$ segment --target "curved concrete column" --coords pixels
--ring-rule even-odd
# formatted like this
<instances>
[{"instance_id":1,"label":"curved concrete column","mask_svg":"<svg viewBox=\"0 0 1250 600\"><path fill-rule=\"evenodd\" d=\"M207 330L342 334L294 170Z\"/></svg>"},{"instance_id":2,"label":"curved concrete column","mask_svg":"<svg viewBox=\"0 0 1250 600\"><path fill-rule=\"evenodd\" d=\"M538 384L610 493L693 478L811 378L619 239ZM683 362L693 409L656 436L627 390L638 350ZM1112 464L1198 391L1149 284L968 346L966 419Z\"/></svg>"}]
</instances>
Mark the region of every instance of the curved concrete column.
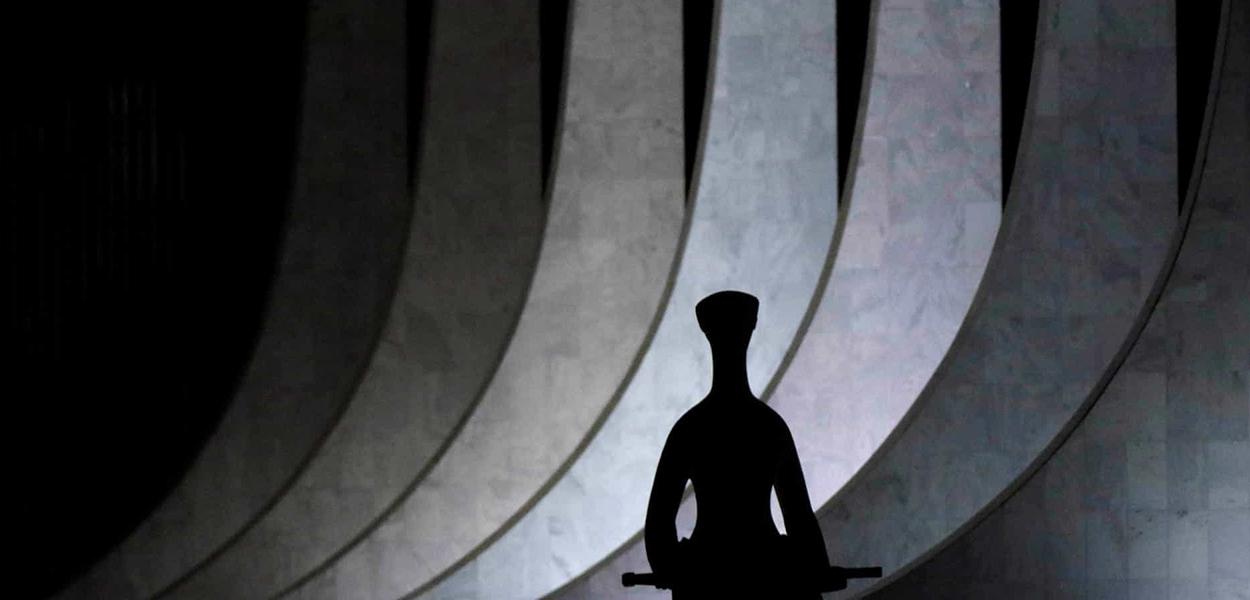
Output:
<instances>
[{"instance_id":1,"label":"curved concrete column","mask_svg":"<svg viewBox=\"0 0 1250 600\"><path fill-rule=\"evenodd\" d=\"M998 10L996 6L900 5L875 5L863 128L832 270L815 314L789 366L766 401L785 418L794 437L813 504L822 505L862 465L904 415L942 359L969 308L988 261L1000 219ZM594 574L557 595L569 598L634 598L637 592L620 587L621 572L649 570L641 540L637 540ZM678 527L689 532L693 522ZM681 514L694 515L693 506Z\"/></svg>"},{"instance_id":2,"label":"curved concrete column","mask_svg":"<svg viewBox=\"0 0 1250 600\"><path fill-rule=\"evenodd\" d=\"M1094 389L1132 325L1163 263L1176 215L1174 59L1169 0L1152 0L1123 11L1116 2L1054 1L1043 17L1025 142L1005 222L972 311L939 368L907 416L881 448L821 511L820 519L831 559L840 564L880 564L888 575L905 566L961 526L1017 477L1055 436Z\"/></svg>"},{"instance_id":3,"label":"curved concrete column","mask_svg":"<svg viewBox=\"0 0 1250 600\"><path fill-rule=\"evenodd\" d=\"M420 158L417 165L416 206L398 292L381 342L352 401L322 448L286 495L227 550L189 576L170 595L182 598L262 598L271 596L318 566L347 544L400 496L443 449L499 362L518 317L535 263L546 206L541 196L538 14L529 4L455 0L434 6Z\"/></svg>"},{"instance_id":4,"label":"curved concrete column","mask_svg":"<svg viewBox=\"0 0 1250 600\"><path fill-rule=\"evenodd\" d=\"M475 410L427 476L357 544L291 593L295 597L395 598L448 568L504 524L553 474L613 396L643 346L666 289L683 222L680 39L676 8L616 2L574 6L566 98L554 178L552 203L538 268L516 331L498 369ZM586 27L596 19L606 19L611 26Z\"/></svg>"},{"instance_id":5,"label":"curved concrete column","mask_svg":"<svg viewBox=\"0 0 1250 600\"><path fill-rule=\"evenodd\" d=\"M1018 596L1240 598L1250 589L1250 325L1250 172L1245 169L1245 157L1250 154L1250 42L1250 11L1243 2L1231 2L1233 13L1223 37L1228 43L1222 75L1217 68L1205 169L1194 174L1190 187L1197 187L1190 222L1177 233L1181 240L1175 266L1161 290L1161 298L1102 394L1066 440L1008 499L928 561L873 597L911 598L921 589L925 597L946 598Z\"/></svg>"},{"instance_id":6,"label":"curved concrete column","mask_svg":"<svg viewBox=\"0 0 1250 600\"><path fill-rule=\"evenodd\" d=\"M508 531L473 560L422 596L433 598L534 598L553 591L615 550L641 527L657 456L674 421L707 392L711 373L707 344L695 320L694 305L707 294L730 287L758 295L761 310L748 359L751 379L761 386L773 379L810 309L832 239L837 214L834 14L832 2L733 0L718 5L712 98L699 179L687 243L671 296L650 348L609 416L560 480Z\"/></svg>"},{"instance_id":7,"label":"curved concrete column","mask_svg":"<svg viewBox=\"0 0 1250 600\"><path fill-rule=\"evenodd\" d=\"M411 211L406 189L404 8L402 2L360 3L320 0L310 3L300 140L287 228L263 330L233 402L184 479L156 511L118 547L60 596L64 598L135 598L151 596L218 549L283 490L341 412L370 356L392 297L403 235Z\"/></svg>"},{"instance_id":8,"label":"curved concrete column","mask_svg":"<svg viewBox=\"0 0 1250 600\"><path fill-rule=\"evenodd\" d=\"M1001 215L999 56L997 6L952 6L947 2L878 3L873 32L874 53L863 127L843 235L825 295L795 357L769 402L790 424L814 505L822 505L860 468L909 409L943 358L969 309L992 250Z\"/></svg>"}]
</instances>

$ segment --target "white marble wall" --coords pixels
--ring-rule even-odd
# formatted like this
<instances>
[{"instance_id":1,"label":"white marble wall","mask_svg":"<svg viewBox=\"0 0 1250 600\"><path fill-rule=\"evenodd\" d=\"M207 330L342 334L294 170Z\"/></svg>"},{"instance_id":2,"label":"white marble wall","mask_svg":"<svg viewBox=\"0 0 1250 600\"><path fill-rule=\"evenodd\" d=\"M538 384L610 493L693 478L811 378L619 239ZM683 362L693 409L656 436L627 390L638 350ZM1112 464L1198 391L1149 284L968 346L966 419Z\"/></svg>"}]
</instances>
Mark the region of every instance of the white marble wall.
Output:
<instances>
[{"instance_id":1,"label":"white marble wall","mask_svg":"<svg viewBox=\"0 0 1250 600\"><path fill-rule=\"evenodd\" d=\"M1000 195L998 13L997 5L952 6L939 2L906 3L878 2L871 32L864 124L833 268L816 312L793 359L767 402L785 418L794 436L813 504L820 506L866 461L911 405L945 353L968 310L988 260L1000 220ZM561 592L561 598L642 598L647 591L620 588L621 572L649 570L640 541L589 580Z\"/></svg>"},{"instance_id":2,"label":"white marble wall","mask_svg":"<svg viewBox=\"0 0 1250 600\"><path fill-rule=\"evenodd\" d=\"M672 294L648 352L610 415L571 467L517 524L460 570L418 596L434 598L534 598L553 591L628 540L641 526L657 456L673 422L708 391L711 367L706 342L696 322L694 306L704 295L724 289L739 289L760 297L760 311L748 358L749 373L759 393L775 375L811 304L831 244L836 217L836 133L833 4L829 2L730 0L719 5L710 111L688 240Z\"/></svg>"},{"instance_id":3,"label":"white marble wall","mask_svg":"<svg viewBox=\"0 0 1250 600\"><path fill-rule=\"evenodd\" d=\"M422 584L473 550L520 508L558 468L611 399L642 347L667 286L683 222L680 26L676 4L668 3L581 2L572 7L568 85L557 154L552 202L537 270L520 321L500 365L468 420L426 477L338 560L288 595L295 597L392 599Z\"/></svg>"},{"instance_id":4,"label":"white marble wall","mask_svg":"<svg viewBox=\"0 0 1250 600\"><path fill-rule=\"evenodd\" d=\"M282 490L337 417L365 367L390 304L411 203L406 193L405 65L403 3L391 1L367 4L330 0L311 2L306 54L301 125L293 193L277 272L260 338L247 371L228 410L185 477L152 515L60 598L141 598L153 595L222 546Z\"/></svg>"},{"instance_id":5,"label":"white marble wall","mask_svg":"<svg viewBox=\"0 0 1250 600\"><path fill-rule=\"evenodd\" d=\"M1088 414L1046 463L987 517L934 557L873 598L911 598L920 593L932 598L1031 597L1250 599L1250 318L1250 173L1244 166L1250 150L1250 12L1243 3L1230 2L1234 10L1227 35L1228 47L1209 128L1211 138L1204 168L1189 184L1198 188L1189 226L1177 233L1184 240L1160 300L1124 362Z\"/></svg>"},{"instance_id":6,"label":"white marble wall","mask_svg":"<svg viewBox=\"0 0 1250 600\"><path fill-rule=\"evenodd\" d=\"M1148 0L1127 5L1113 0L1054 0L1045 8L1035 65L1036 75L1017 175L1003 227L973 309L944 360L909 414L880 450L821 511L820 520L831 559L838 564L881 564L888 574L914 560L961 526L1023 471L1089 396L1132 326L1163 263L1176 216L1175 73L1170 0Z\"/></svg>"},{"instance_id":7,"label":"white marble wall","mask_svg":"<svg viewBox=\"0 0 1250 600\"><path fill-rule=\"evenodd\" d=\"M941 0L918 2L881 2L876 15L866 111L844 233L824 298L794 360L769 403L790 423L814 505L822 505L860 468L913 403L947 351L967 312L986 267L999 226L1001 210L998 8L993 2L953 6Z\"/></svg>"},{"instance_id":8,"label":"white marble wall","mask_svg":"<svg viewBox=\"0 0 1250 600\"><path fill-rule=\"evenodd\" d=\"M181 598L266 598L276 593L327 560L391 505L437 457L499 363L519 316L538 256L539 240L546 211L541 182L538 13L529 3L498 4L490 0L442 1L433 7L420 156L417 161L415 208L398 292L380 343L350 405L294 486L224 554L199 569L170 595Z\"/></svg>"}]
</instances>

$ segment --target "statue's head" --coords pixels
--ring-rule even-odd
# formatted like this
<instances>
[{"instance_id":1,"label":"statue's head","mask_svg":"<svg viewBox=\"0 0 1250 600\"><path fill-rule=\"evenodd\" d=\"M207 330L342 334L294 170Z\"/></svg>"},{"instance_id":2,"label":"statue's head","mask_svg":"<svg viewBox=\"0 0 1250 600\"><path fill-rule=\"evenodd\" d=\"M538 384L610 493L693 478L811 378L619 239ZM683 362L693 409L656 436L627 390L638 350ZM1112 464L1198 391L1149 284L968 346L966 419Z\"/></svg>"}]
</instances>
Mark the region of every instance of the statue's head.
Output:
<instances>
[{"instance_id":1,"label":"statue's head","mask_svg":"<svg viewBox=\"0 0 1250 600\"><path fill-rule=\"evenodd\" d=\"M696 312L698 323L710 342L715 346L722 344L747 344L756 325L759 303L757 298L747 293L736 291L721 291L708 296L696 304Z\"/></svg>"}]
</instances>

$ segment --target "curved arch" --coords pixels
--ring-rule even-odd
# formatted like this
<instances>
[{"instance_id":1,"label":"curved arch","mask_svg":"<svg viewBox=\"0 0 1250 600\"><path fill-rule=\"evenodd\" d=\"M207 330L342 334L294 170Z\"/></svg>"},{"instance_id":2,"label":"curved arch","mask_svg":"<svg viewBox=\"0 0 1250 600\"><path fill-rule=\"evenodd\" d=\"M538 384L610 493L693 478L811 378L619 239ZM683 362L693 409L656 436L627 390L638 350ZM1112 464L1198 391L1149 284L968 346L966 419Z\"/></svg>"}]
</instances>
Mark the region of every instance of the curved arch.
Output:
<instances>
[{"instance_id":1,"label":"curved arch","mask_svg":"<svg viewBox=\"0 0 1250 600\"><path fill-rule=\"evenodd\" d=\"M997 54L992 39L997 30L994 7L951 7L944 11L891 5L877 8L874 35L874 52L855 182L851 186L845 234L824 299L793 363L769 403L790 423L814 503L822 504L851 477L901 418L939 364L966 315L986 266L999 221ZM935 45L948 52L932 52Z\"/></svg>"},{"instance_id":2,"label":"curved arch","mask_svg":"<svg viewBox=\"0 0 1250 600\"><path fill-rule=\"evenodd\" d=\"M218 427L178 487L147 520L85 576L62 592L61 598L138 598L150 596L217 549L284 490L338 417L372 351L394 291L396 267L411 206L406 196L404 127L402 3L346 6L325 0L310 9L301 127L290 216L262 335L235 398ZM372 61L373 70L335 68L349 55L365 51ZM365 23L357 28L334 27L339 20Z\"/></svg>"},{"instance_id":3,"label":"curved arch","mask_svg":"<svg viewBox=\"0 0 1250 600\"><path fill-rule=\"evenodd\" d=\"M997 49L985 40L998 32L995 9L955 7L938 13L914 7L884 6L876 2L870 19L869 47L852 170L830 279L794 358L767 401L790 423L813 502L823 503L851 476L903 415L941 359L966 314L984 270L999 221L997 133ZM635 548L621 548L619 556L573 588L563 589L551 597L625 597L629 592L619 587L619 572L648 570L639 535L634 538ZM913 39L941 45L949 54L927 54L928 62L917 62ZM934 110L933 98L948 99Z\"/></svg>"},{"instance_id":4,"label":"curved arch","mask_svg":"<svg viewBox=\"0 0 1250 600\"><path fill-rule=\"evenodd\" d=\"M1157 36L1144 40L1126 38L1122 28L1110 27L1100 40L1098 20L1123 17L1114 11L1099 12L1097 3L1044 8L1024 147L1003 227L973 309L944 360L903 422L852 480L821 510L820 520L833 561L846 564L866 561L885 566L887 577L964 523L1028 464L1071 416L1105 370L1147 296L1149 283L1166 258L1168 231L1175 218L1174 130L1166 126L1173 118L1166 28L1157 23L1149 30ZM1156 0L1133 17L1162 19L1168 0Z\"/></svg>"},{"instance_id":5,"label":"curved arch","mask_svg":"<svg viewBox=\"0 0 1250 600\"><path fill-rule=\"evenodd\" d=\"M494 530L571 451L579 435L604 407L642 346L661 301L679 240L682 206L680 103L674 92L680 85L675 36L650 26L655 16L631 4L617 4L619 35L628 45L591 43L579 34L581 8L572 9L572 47L552 191L552 205L539 264L521 320L498 371L450 447L424 479L358 539L326 565L282 592L281 596L340 596L347 587L357 597L382 597L399 592L411 581L446 567ZM624 81L633 81L627 94L619 92Z\"/></svg>"},{"instance_id":6,"label":"curved arch","mask_svg":"<svg viewBox=\"0 0 1250 600\"><path fill-rule=\"evenodd\" d=\"M516 325L535 264L547 204L542 201L538 94L539 71L537 14L525 5L490 6L461 0L434 6L421 145L415 189L417 217L412 221L399 289L380 344L352 400L329 437L289 491L229 547L180 580L167 594L185 598L269 597L308 573L363 531L438 459L498 364ZM484 7L496 14L494 19L481 19Z\"/></svg>"},{"instance_id":7,"label":"curved arch","mask_svg":"<svg viewBox=\"0 0 1250 600\"><path fill-rule=\"evenodd\" d=\"M405 596L534 597L555 589L625 541L640 523L652 467L669 425L706 390L708 375L705 343L694 319L693 304L704 295L731 286L761 297L760 317L748 361L753 380L772 380L810 311L832 241L837 213L836 113L825 108L835 104L832 5L824 2L794 3L726 2L718 6L710 112L688 242L670 300L653 343L615 408L574 463L513 527L469 563L434 586Z\"/></svg>"},{"instance_id":8,"label":"curved arch","mask_svg":"<svg viewBox=\"0 0 1250 600\"><path fill-rule=\"evenodd\" d=\"M1068 589L1104 594L1137 586L1203 595L1244 589L1250 577L1250 548L1244 547L1250 515L1245 486L1250 433L1250 403L1237 407L1235 378L1212 375L1250 370L1250 337L1246 331L1250 277L1243 260L1250 239L1249 180L1238 161L1250 147L1244 123L1248 11L1229 12L1238 3L1222 3L1211 77L1181 223L1174 235L1172 259L1159 278L1133 332L1095 394L1031 467L978 515L876 596L901 597L918 588L949 598L969 588L990 591L1007 588L1043 592L1062 583ZM1064 553L1086 556L1083 564L1062 560ZM1186 566L1171 568L1167 554L1183 560ZM1089 477L1091 463L1101 477Z\"/></svg>"}]
</instances>

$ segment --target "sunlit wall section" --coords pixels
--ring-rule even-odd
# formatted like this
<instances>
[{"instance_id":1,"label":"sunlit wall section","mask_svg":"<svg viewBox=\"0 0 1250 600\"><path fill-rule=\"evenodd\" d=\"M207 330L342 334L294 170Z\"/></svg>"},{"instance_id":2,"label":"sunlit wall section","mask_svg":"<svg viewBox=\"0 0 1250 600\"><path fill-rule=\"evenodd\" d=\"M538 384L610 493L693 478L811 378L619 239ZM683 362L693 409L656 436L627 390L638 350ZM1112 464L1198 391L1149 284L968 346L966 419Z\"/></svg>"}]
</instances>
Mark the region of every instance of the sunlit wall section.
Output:
<instances>
[{"instance_id":1,"label":"sunlit wall section","mask_svg":"<svg viewBox=\"0 0 1250 600\"><path fill-rule=\"evenodd\" d=\"M812 321L794 357L768 401L786 420L793 433L813 504L821 505L866 461L914 401L944 355L970 305L990 255L1001 215L1000 185L997 6L965 7L936 2L902 5L887 2L877 6L871 39L866 113L843 223L832 272ZM622 571L650 571L640 540L595 574L562 592L562 598L635 598L641 591L619 586Z\"/></svg>"},{"instance_id":2,"label":"sunlit wall section","mask_svg":"<svg viewBox=\"0 0 1250 600\"><path fill-rule=\"evenodd\" d=\"M345 553L290 592L291 597L393 599L430 579L470 552L515 514L557 469L612 398L643 346L664 296L683 224L682 125L679 4L664 2L591 2L575 4L571 17L571 55L550 209L537 270L516 330L499 367L467 421L430 472L360 540L345 549Z\"/></svg>"},{"instance_id":3,"label":"sunlit wall section","mask_svg":"<svg viewBox=\"0 0 1250 600\"><path fill-rule=\"evenodd\" d=\"M1244 167L1250 144L1247 120L1250 85L1250 11L1243 2L1226 2L1233 8L1222 75L1217 83L1204 168L1195 172L1189 187L1197 186L1193 209L1174 268L1143 331L1101 397L1064 443L1026 483L975 527L960 535L945 549L873 598L953 598L1034 595L1100 598L1127 597L1244 598L1250 590L1250 395L1245 374L1250 372L1250 204L1250 172ZM1204 151L1200 144L1197 154L1202 165Z\"/></svg>"},{"instance_id":4,"label":"sunlit wall section","mask_svg":"<svg viewBox=\"0 0 1250 600\"><path fill-rule=\"evenodd\" d=\"M389 305L411 205L406 193L404 6L401 2L361 3L323 0L311 2L294 188L283 245L263 327L251 363L226 414L182 482L161 505L127 540L60 596L64 598L144 598L156 593L220 547L279 493L319 441L347 401L373 349Z\"/></svg>"},{"instance_id":5,"label":"sunlit wall section","mask_svg":"<svg viewBox=\"0 0 1250 600\"><path fill-rule=\"evenodd\" d=\"M795 438L812 502L819 507L859 469L911 406L945 354L969 308L988 261L1000 221L999 77L997 6L993 4L955 5L939 0L912 3L885 2L877 8L865 120L843 234L825 295L799 350L769 402L785 418Z\"/></svg>"},{"instance_id":6,"label":"sunlit wall section","mask_svg":"<svg viewBox=\"0 0 1250 600\"><path fill-rule=\"evenodd\" d=\"M758 295L761 309L748 358L750 377L759 393L775 375L810 306L830 247L836 218L836 135L834 39L833 2L734 0L720 3L715 46L712 98L688 240L672 294L652 344L617 405L567 472L511 529L461 569L428 590L415 590L413 596L436 598L534 598L554 590L613 551L640 529L657 458L672 423L709 390L711 368L707 345L695 319L694 306L704 295L730 287ZM595 27L607 29L611 23L601 20Z\"/></svg>"},{"instance_id":7,"label":"sunlit wall section","mask_svg":"<svg viewBox=\"0 0 1250 600\"><path fill-rule=\"evenodd\" d=\"M353 400L325 444L290 491L232 547L173 590L173 598L267 598L326 560L363 530L413 482L442 448L498 364L518 318L536 259L546 207L541 191L538 12L529 3L497 3L487 0L455 0L434 5L420 157L417 161L415 208L399 289L379 346Z\"/></svg>"},{"instance_id":8,"label":"sunlit wall section","mask_svg":"<svg viewBox=\"0 0 1250 600\"><path fill-rule=\"evenodd\" d=\"M1133 4L1055 0L1043 8L1033 91L1019 166L1003 227L972 311L944 360L909 414L876 454L821 511L820 521L832 560L840 564L881 564L888 574L914 560L967 521L1022 472L1087 399L1132 327L1163 264L1175 219L1176 173L1174 58L1170 0L1152 0Z\"/></svg>"}]
</instances>

